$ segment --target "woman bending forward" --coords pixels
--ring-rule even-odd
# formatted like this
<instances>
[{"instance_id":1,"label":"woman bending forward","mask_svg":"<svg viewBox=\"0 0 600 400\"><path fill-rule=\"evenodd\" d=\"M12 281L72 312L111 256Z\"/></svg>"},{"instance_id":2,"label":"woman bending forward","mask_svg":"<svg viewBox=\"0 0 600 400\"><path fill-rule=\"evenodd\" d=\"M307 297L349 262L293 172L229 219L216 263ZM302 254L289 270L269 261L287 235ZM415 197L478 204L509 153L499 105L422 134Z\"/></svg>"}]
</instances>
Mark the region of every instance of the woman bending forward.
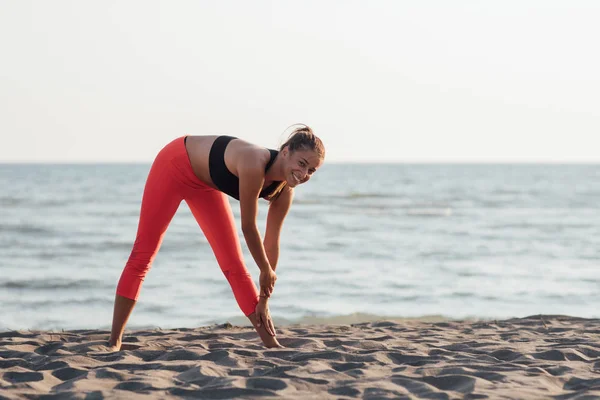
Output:
<instances>
[{"instance_id":1,"label":"woman bending forward","mask_svg":"<svg viewBox=\"0 0 600 400\"><path fill-rule=\"evenodd\" d=\"M137 301L143 281L159 249L165 232L181 202L185 200L208 241L242 311L248 317L266 347L279 347L268 306L268 300L272 293L276 279L275 271L279 254L279 240L282 224L292 202L294 187L307 181L323 162L326 149L309 127L303 125L295 129L279 151L265 148L231 136L185 136L174 140L165 146L155 158L145 184L137 233L133 247L117 286L111 334L109 342L112 351L120 350L125 326ZM245 265L237 231L227 195L240 201L242 231L249 250L260 271L260 295ZM263 244L256 222L259 197L270 201Z\"/></svg>"}]
</instances>

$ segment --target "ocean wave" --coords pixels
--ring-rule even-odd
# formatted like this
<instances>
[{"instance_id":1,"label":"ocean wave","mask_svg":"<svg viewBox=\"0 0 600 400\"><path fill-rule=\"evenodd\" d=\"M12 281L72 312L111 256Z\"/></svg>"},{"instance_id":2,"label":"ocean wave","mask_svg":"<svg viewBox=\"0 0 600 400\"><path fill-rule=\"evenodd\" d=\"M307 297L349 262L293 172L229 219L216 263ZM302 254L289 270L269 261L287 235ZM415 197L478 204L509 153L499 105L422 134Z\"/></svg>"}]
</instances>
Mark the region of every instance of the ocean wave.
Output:
<instances>
[{"instance_id":1,"label":"ocean wave","mask_svg":"<svg viewBox=\"0 0 600 400\"><path fill-rule=\"evenodd\" d=\"M87 211L85 215L93 217L110 218L128 218L139 217L140 213L140 210L136 208L135 210L95 210Z\"/></svg>"},{"instance_id":2,"label":"ocean wave","mask_svg":"<svg viewBox=\"0 0 600 400\"><path fill-rule=\"evenodd\" d=\"M62 249L60 250L51 251L49 250L43 250L39 252L31 253L34 258L40 260L55 260L60 259L66 257L79 257L85 254L82 252L67 252Z\"/></svg>"},{"instance_id":3,"label":"ocean wave","mask_svg":"<svg viewBox=\"0 0 600 400\"><path fill-rule=\"evenodd\" d=\"M390 282L392 283L388 283L387 286L393 289L398 289L402 290L409 289L414 289L415 287L415 285L404 283L400 283Z\"/></svg>"},{"instance_id":4,"label":"ocean wave","mask_svg":"<svg viewBox=\"0 0 600 400\"><path fill-rule=\"evenodd\" d=\"M0 206L5 207L13 207L17 208L26 206L27 207L60 207L65 206L69 204L69 199L63 199L60 200L56 199L39 199L39 200L28 198L12 196L2 196L0 199Z\"/></svg>"},{"instance_id":5,"label":"ocean wave","mask_svg":"<svg viewBox=\"0 0 600 400\"><path fill-rule=\"evenodd\" d=\"M327 205L327 202L322 198L295 198L293 202L294 202L295 205Z\"/></svg>"},{"instance_id":6,"label":"ocean wave","mask_svg":"<svg viewBox=\"0 0 600 400\"><path fill-rule=\"evenodd\" d=\"M320 204L330 205L332 201L339 200L353 200L376 199L392 199L399 198L399 194L395 194L376 192L347 192L349 193L320 195L315 195L308 197L298 197L294 199L294 204L311 204L315 205Z\"/></svg>"},{"instance_id":7,"label":"ocean wave","mask_svg":"<svg viewBox=\"0 0 600 400\"><path fill-rule=\"evenodd\" d=\"M77 241L65 241L64 246L69 249L74 250L101 251L113 250L117 250L130 251L133 244L133 240L117 241L106 240L104 241L91 241L87 242Z\"/></svg>"},{"instance_id":8,"label":"ocean wave","mask_svg":"<svg viewBox=\"0 0 600 400\"><path fill-rule=\"evenodd\" d=\"M37 310L41 308L52 308L58 306L86 305L101 306L109 306L113 304L114 300L113 298L93 297L88 297L86 298L71 298L58 300L48 299L44 300L28 301L20 299L19 301L11 301L2 303L8 308L14 307L22 310L25 309Z\"/></svg>"},{"instance_id":9,"label":"ocean wave","mask_svg":"<svg viewBox=\"0 0 600 400\"><path fill-rule=\"evenodd\" d=\"M138 307L142 312L147 313L161 315L163 315L169 311L172 308L166 305L152 304L140 303Z\"/></svg>"},{"instance_id":10,"label":"ocean wave","mask_svg":"<svg viewBox=\"0 0 600 400\"><path fill-rule=\"evenodd\" d=\"M436 314L411 317L362 313L361 312L343 315L320 316L316 315L307 315L297 318L284 318L273 315L274 321L277 326L304 325L344 325L361 324L382 321L393 321L398 322L409 321L413 321L435 323L452 321L452 318ZM219 324L226 320L234 325L238 325L245 326L249 325L247 318L236 316L234 317L210 321L208 323Z\"/></svg>"},{"instance_id":11,"label":"ocean wave","mask_svg":"<svg viewBox=\"0 0 600 400\"><path fill-rule=\"evenodd\" d=\"M95 280L76 280L78 281L59 279L54 278L49 280L13 280L0 282L0 288L9 289L25 289L46 290L79 289L94 289L108 287L104 282Z\"/></svg>"},{"instance_id":12,"label":"ocean wave","mask_svg":"<svg viewBox=\"0 0 600 400\"><path fill-rule=\"evenodd\" d=\"M54 232L52 229L45 227L28 224L0 224L0 233L20 234L24 235L28 235L45 236L53 234Z\"/></svg>"},{"instance_id":13,"label":"ocean wave","mask_svg":"<svg viewBox=\"0 0 600 400\"><path fill-rule=\"evenodd\" d=\"M431 217L445 217L453 215L453 209L446 207L442 208L406 208L406 215L412 216Z\"/></svg>"},{"instance_id":14,"label":"ocean wave","mask_svg":"<svg viewBox=\"0 0 600 400\"><path fill-rule=\"evenodd\" d=\"M72 201L69 199L43 199L45 200L40 200L32 202L32 206L39 207L63 207L72 204Z\"/></svg>"},{"instance_id":15,"label":"ocean wave","mask_svg":"<svg viewBox=\"0 0 600 400\"><path fill-rule=\"evenodd\" d=\"M341 198L350 199L369 199L390 198L396 198L399 196L396 194L389 193L373 192L350 192L339 197Z\"/></svg>"},{"instance_id":16,"label":"ocean wave","mask_svg":"<svg viewBox=\"0 0 600 400\"><path fill-rule=\"evenodd\" d=\"M20 206L26 204L28 200L25 198L10 196L4 196L0 197L0 206L5 207L13 207Z\"/></svg>"}]
</instances>

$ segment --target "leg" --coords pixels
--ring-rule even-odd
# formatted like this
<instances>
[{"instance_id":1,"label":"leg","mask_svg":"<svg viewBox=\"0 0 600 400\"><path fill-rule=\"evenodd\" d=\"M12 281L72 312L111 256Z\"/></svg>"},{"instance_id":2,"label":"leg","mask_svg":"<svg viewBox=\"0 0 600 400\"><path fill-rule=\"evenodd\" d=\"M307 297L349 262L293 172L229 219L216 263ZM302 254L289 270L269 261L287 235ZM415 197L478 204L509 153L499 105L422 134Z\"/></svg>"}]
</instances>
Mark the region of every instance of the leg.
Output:
<instances>
[{"instance_id":1,"label":"leg","mask_svg":"<svg viewBox=\"0 0 600 400\"><path fill-rule=\"evenodd\" d=\"M177 182L173 180L170 164L166 163L159 155L152 166L146 183L142 200L140 216L136 238L134 245L118 284L115 302L111 336L109 342L113 350L119 350L121 346L121 340L125 327L137 300L142 283L160 247L167 228L183 198L180 187Z\"/></svg>"},{"instance_id":2,"label":"leg","mask_svg":"<svg viewBox=\"0 0 600 400\"><path fill-rule=\"evenodd\" d=\"M279 347L277 340L267 332L264 326L257 328L255 310L259 298L258 291L244 263L243 256L233 215L226 195L215 190L209 190L201 192L193 193L184 197L190 209L205 235L215 255L221 269L228 281L238 304L243 313L247 316L267 347Z\"/></svg>"}]
</instances>

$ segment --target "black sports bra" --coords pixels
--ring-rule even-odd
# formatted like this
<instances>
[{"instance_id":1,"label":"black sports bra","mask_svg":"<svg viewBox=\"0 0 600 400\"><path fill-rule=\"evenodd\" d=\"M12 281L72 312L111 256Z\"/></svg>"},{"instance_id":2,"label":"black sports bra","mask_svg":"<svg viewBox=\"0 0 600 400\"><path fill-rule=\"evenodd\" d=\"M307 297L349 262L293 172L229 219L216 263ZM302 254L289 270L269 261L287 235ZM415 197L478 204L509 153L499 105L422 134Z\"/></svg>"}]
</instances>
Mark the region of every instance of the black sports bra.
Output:
<instances>
[{"instance_id":1,"label":"black sports bra","mask_svg":"<svg viewBox=\"0 0 600 400\"><path fill-rule=\"evenodd\" d=\"M225 150L230 141L237 138L230 136L218 136L215 140L210 150L209 157L209 170L211 178L213 182L219 190L238 200L239 200L239 178L229 171L225 163L224 156ZM271 194L280 183L276 181L261 191L259 197L264 198ZM265 173L273 163L278 153L277 150L269 149L271 157L265 168Z\"/></svg>"}]
</instances>

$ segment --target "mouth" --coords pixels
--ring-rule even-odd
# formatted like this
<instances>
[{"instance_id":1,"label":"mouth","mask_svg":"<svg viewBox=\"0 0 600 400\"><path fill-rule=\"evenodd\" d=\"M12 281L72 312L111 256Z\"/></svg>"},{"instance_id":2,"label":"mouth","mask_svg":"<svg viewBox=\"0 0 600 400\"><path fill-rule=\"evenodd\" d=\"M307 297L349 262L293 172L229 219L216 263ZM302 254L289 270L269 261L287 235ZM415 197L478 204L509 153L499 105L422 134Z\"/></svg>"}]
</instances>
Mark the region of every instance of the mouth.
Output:
<instances>
[{"instance_id":1,"label":"mouth","mask_svg":"<svg viewBox=\"0 0 600 400\"><path fill-rule=\"evenodd\" d=\"M299 176L295 173L290 174L292 175L292 179L295 184L300 184L301 182L301 178L300 180Z\"/></svg>"}]
</instances>

